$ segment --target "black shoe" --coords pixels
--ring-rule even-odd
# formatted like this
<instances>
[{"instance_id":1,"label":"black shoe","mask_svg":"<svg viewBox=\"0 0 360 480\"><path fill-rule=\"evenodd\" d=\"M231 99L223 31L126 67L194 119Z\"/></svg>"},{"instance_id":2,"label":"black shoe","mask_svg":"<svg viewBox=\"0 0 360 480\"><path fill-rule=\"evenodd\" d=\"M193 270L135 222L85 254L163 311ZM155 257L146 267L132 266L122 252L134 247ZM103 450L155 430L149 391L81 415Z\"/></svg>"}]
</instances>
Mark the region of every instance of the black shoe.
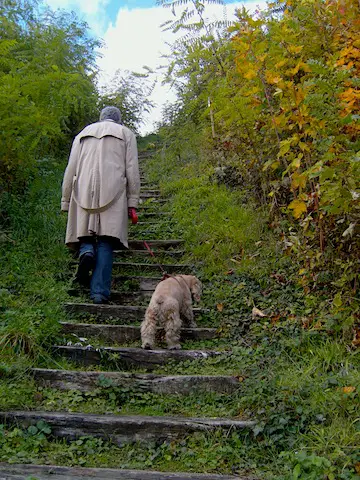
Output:
<instances>
[{"instance_id":1,"label":"black shoe","mask_svg":"<svg viewBox=\"0 0 360 480\"><path fill-rule=\"evenodd\" d=\"M77 272L75 277L75 281L84 287L88 288L90 285L90 272L94 269L95 263L94 255L91 253L85 253L80 257Z\"/></svg>"},{"instance_id":2,"label":"black shoe","mask_svg":"<svg viewBox=\"0 0 360 480\"><path fill-rule=\"evenodd\" d=\"M96 304L109 304L109 300L101 295L93 295L92 298L93 303Z\"/></svg>"}]
</instances>

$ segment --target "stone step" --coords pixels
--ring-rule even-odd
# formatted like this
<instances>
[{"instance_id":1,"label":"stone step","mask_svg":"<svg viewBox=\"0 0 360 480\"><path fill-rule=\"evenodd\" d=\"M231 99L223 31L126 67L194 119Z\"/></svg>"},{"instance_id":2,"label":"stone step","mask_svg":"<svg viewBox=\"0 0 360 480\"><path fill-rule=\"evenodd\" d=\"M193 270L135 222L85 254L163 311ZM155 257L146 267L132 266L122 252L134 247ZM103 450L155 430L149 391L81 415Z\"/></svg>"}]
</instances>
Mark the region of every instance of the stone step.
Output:
<instances>
[{"instance_id":1,"label":"stone step","mask_svg":"<svg viewBox=\"0 0 360 480\"><path fill-rule=\"evenodd\" d=\"M116 269L129 269L138 271L138 270L150 272L162 272L158 263L143 263L129 262L125 262L113 261L113 270L115 274ZM193 266L188 264L174 264L162 263L162 267L167 273L174 274L191 274L193 270Z\"/></svg>"},{"instance_id":2,"label":"stone step","mask_svg":"<svg viewBox=\"0 0 360 480\"><path fill-rule=\"evenodd\" d=\"M87 366L100 364L103 359L114 360L119 367L129 368L130 367L140 367L149 370L156 368L169 362L181 362L208 358L227 353L208 350L144 350L140 348L110 347L104 347L94 348L90 346L83 347L56 345L53 348L53 352L66 358L76 363Z\"/></svg>"},{"instance_id":3,"label":"stone step","mask_svg":"<svg viewBox=\"0 0 360 480\"><path fill-rule=\"evenodd\" d=\"M139 256L152 258L150 254L147 250L141 249L136 250L120 250L115 252L115 257L134 257ZM152 251L155 257L162 257L166 256L174 258L181 258L186 252L183 250L159 250L157 249Z\"/></svg>"},{"instance_id":4,"label":"stone step","mask_svg":"<svg viewBox=\"0 0 360 480\"><path fill-rule=\"evenodd\" d=\"M11 411L7 412L0 412L0 422L7 425L12 424L27 426L34 425L41 420L45 421L50 427L54 436L66 438L70 440L85 436L93 436L107 439L121 446L127 442L157 440L175 439L182 436L196 432L208 432L216 429L237 430L247 430L253 427L255 422L247 420L238 420L218 418L157 417L153 416L142 416L102 415L78 413L34 411Z\"/></svg>"},{"instance_id":5,"label":"stone step","mask_svg":"<svg viewBox=\"0 0 360 480\"><path fill-rule=\"evenodd\" d=\"M140 330L140 326L124 325L111 325L93 324L79 323L61 322L61 331L65 334L74 334L80 337L90 338L95 337L110 344L115 343L119 344L129 342L141 340ZM217 330L213 328L183 328L181 331L181 341L192 340L210 340L216 338L217 334ZM157 332L157 340L159 341L164 338L164 330L158 327Z\"/></svg>"},{"instance_id":6,"label":"stone step","mask_svg":"<svg viewBox=\"0 0 360 480\"><path fill-rule=\"evenodd\" d=\"M102 480L200 480L255 480L254 477L244 476L232 476L213 474L179 473L121 469L96 468L70 467L47 465L19 464L21 465L7 464L0 464L0 480L21 480L35 478L38 480Z\"/></svg>"},{"instance_id":7,"label":"stone step","mask_svg":"<svg viewBox=\"0 0 360 480\"><path fill-rule=\"evenodd\" d=\"M166 250L179 247L184 244L184 240L180 239L172 239L164 240L149 239L145 240L151 249L161 249ZM130 239L128 243L129 245L129 249L138 250L147 250L144 244L144 240Z\"/></svg>"},{"instance_id":8,"label":"stone step","mask_svg":"<svg viewBox=\"0 0 360 480\"><path fill-rule=\"evenodd\" d=\"M111 291L111 295L110 300L116 304L125 305L134 305L134 303L143 302L148 302L151 297L153 291L149 290L150 291L143 291L139 290L134 292L124 291ZM80 295L85 294L90 295L90 291L86 289L81 290L76 288L67 290L70 296L75 296L79 297Z\"/></svg>"},{"instance_id":9,"label":"stone step","mask_svg":"<svg viewBox=\"0 0 360 480\"><path fill-rule=\"evenodd\" d=\"M63 304L65 311L69 314L82 314L95 315L100 318L106 318L108 317L117 318L127 324L136 321L142 321L144 317L146 309L146 306L123 305L98 305L90 303L74 303L68 302ZM209 309L193 308L195 318L200 315L208 313Z\"/></svg>"},{"instance_id":10,"label":"stone step","mask_svg":"<svg viewBox=\"0 0 360 480\"><path fill-rule=\"evenodd\" d=\"M119 372L75 371L36 368L31 370L35 380L43 386L65 390L70 390L89 391L99 387L103 381L112 386L126 388L138 389L144 392L150 392L158 394L177 394L186 395L192 392L203 392L232 393L240 387L240 383L237 377L221 375L220 376L210 375L178 375L172 376L148 374L139 374Z\"/></svg>"}]
</instances>

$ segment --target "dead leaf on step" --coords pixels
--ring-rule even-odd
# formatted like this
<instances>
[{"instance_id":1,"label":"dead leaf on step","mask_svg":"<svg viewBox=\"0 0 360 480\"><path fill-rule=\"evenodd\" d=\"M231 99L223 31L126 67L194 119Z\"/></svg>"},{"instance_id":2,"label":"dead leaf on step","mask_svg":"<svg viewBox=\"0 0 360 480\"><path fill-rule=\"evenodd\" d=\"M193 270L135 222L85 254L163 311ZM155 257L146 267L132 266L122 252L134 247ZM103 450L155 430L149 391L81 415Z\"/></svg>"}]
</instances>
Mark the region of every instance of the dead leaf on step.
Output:
<instances>
[{"instance_id":1,"label":"dead leaf on step","mask_svg":"<svg viewBox=\"0 0 360 480\"><path fill-rule=\"evenodd\" d=\"M253 318L258 317L264 317L267 315L265 314L260 310L258 308L254 307L252 310L252 316Z\"/></svg>"},{"instance_id":2,"label":"dead leaf on step","mask_svg":"<svg viewBox=\"0 0 360 480\"><path fill-rule=\"evenodd\" d=\"M219 303L218 305L217 303L217 310L220 312L222 312L224 307L224 304L223 303Z\"/></svg>"}]
</instances>

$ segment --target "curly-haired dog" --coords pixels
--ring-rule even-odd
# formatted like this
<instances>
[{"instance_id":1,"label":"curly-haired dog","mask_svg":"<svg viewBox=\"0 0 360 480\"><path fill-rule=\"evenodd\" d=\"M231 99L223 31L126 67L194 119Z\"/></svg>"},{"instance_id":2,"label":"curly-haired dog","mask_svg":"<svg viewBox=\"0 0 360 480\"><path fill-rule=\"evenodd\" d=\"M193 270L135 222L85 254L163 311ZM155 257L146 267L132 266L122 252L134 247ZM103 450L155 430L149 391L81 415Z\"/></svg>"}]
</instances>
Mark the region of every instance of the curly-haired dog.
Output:
<instances>
[{"instance_id":1,"label":"curly-haired dog","mask_svg":"<svg viewBox=\"0 0 360 480\"><path fill-rule=\"evenodd\" d=\"M142 348L147 349L152 349L154 348L157 325L164 328L167 345L169 349L180 349L180 331L183 319L184 325L194 328L196 325L192 309L192 295L195 301L200 301L202 285L200 281L194 276L190 275L178 275L162 281L157 285L145 314L145 318L141 326L141 332Z\"/></svg>"}]
</instances>

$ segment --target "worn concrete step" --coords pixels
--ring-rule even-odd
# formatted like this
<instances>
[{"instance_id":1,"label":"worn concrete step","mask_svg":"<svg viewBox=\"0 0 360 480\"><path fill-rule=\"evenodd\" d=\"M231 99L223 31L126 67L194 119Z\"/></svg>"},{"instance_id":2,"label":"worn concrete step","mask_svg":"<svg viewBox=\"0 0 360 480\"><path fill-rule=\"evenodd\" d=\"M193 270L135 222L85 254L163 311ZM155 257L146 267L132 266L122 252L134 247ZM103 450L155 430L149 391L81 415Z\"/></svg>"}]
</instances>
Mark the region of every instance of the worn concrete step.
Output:
<instances>
[{"instance_id":1,"label":"worn concrete step","mask_svg":"<svg viewBox=\"0 0 360 480\"><path fill-rule=\"evenodd\" d=\"M35 424L41 420L45 421L50 427L54 436L74 439L84 436L93 436L107 439L119 445L129 442L140 441L173 439L196 432L208 432L216 429L237 430L248 430L256 423L248 420L237 420L218 418L197 418L175 417L139 416L105 415L101 415L78 413L31 411L10 411L8 412L0 412L0 422L7 424L21 424L27 427Z\"/></svg>"},{"instance_id":2,"label":"worn concrete step","mask_svg":"<svg viewBox=\"0 0 360 480\"><path fill-rule=\"evenodd\" d=\"M76 363L87 366L100 364L102 360L109 360L113 359L119 365L125 368L136 367L140 367L149 370L156 368L169 362L180 362L208 358L227 353L208 350L144 350L140 348L110 347L104 347L94 348L90 346L84 347L54 345L53 352L66 358Z\"/></svg>"},{"instance_id":3,"label":"worn concrete step","mask_svg":"<svg viewBox=\"0 0 360 480\"><path fill-rule=\"evenodd\" d=\"M112 317L113 318L118 318L124 321L124 325L134 321L142 321L144 317L146 309L146 306L122 305L99 305L88 303L69 303L64 304L65 311L70 314L82 314L95 315L102 318ZM195 318L200 315L208 313L209 309L193 308Z\"/></svg>"},{"instance_id":4,"label":"worn concrete step","mask_svg":"<svg viewBox=\"0 0 360 480\"><path fill-rule=\"evenodd\" d=\"M123 262L115 261L113 264L114 273L118 269L129 269L138 271L138 270L150 272L156 272L161 271L158 263L145 263L127 262ZM167 273L176 274L191 274L194 268L191 264L176 264L162 263L162 267Z\"/></svg>"},{"instance_id":5,"label":"worn concrete step","mask_svg":"<svg viewBox=\"0 0 360 480\"><path fill-rule=\"evenodd\" d=\"M134 303L144 302L148 302L152 295L152 291L143 291L139 290L134 292L126 291L112 291L110 299L112 303L123 305L134 305ZM68 290L68 295L78 297L84 293L88 295L90 294L90 291L86 289L82 290L73 288Z\"/></svg>"},{"instance_id":6,"label":"worn concrete step","mask_svg":"<svg viewBox=\"0 0 360 480\"><path fill-rule=\"evenodd\" d=\"M139 326L125 325L106 325L79 323L61 322L61 332L67 334L74 334L80 337L90 338L95 337L104 341L107 342L120 344L125 342L140 341L141 338ZM217 330L213 328L183 328L181 331L181 341L192 340L210 340L216 338L217 334ZM164 330L158 327L157 332L157 340L159 341L164 338Z\"/></svg>"},{"instance_id":7,"label":"worn concrete step","mask_svg":"<svg viewBox=\"0 0 360 480\"><path fill-rule=\"evenodd\" d=\"M237 377L221 375L220 376L210 375L178 375L172 376L148 374L137 374L120 372L74 371L35 368L31 370L35 380L43 386L55 388L63 390L73 390L88 391L100 387L103 381L112 386L136 389L146 392L150 392L158 394L177 394L186 395L192 392L203 392L232 393L238 389L241 385Z\"/></svg>"},{"instance_id":8,"label":"worn concrete step","mask_svg":"<svg viewBox=\"0 0 360 480\"><path fill-rule=\"evenodd\" d=\"M148 250L140 249L136 250L132 250L121 250L115 252L115 257L134 257L139 256L152 258ZM156 259L158 257L162 257L181 258L186 252L183 250L161 250L155 249L157 250L152 250L153 253Z\"/></svg>"},{"instance_id":9,"label":"worn concrete step","mask_svg":"<svg viewBox=\"0 0 360 480\"><path fill-rule=\"evenodd\" d=\"M180 239L168 239L164 240L149 239L145 240L151 249L161 249L165 250L177 248L184 244L184 240ZM130 239L128 243L129 245L129 249L138 250L147 250L144 244L144 240Z\"/></svg>"},{"instance_id":10,"label":"worn concrete step","mask_svg":"<svg viewBox=\"0 0 360 480\"><path fill-rule=\"evenodd\" d=\"M20 465L0 464L0 480L21 480L33 478L40 480L82 480L86 479L99 480L201 480L255 480L254 477L244 476L232 476L212 474L180 473L163 472L139 470L98 468L68 467L48 465L18 464Z\"/></svg>"}]
</instances>

